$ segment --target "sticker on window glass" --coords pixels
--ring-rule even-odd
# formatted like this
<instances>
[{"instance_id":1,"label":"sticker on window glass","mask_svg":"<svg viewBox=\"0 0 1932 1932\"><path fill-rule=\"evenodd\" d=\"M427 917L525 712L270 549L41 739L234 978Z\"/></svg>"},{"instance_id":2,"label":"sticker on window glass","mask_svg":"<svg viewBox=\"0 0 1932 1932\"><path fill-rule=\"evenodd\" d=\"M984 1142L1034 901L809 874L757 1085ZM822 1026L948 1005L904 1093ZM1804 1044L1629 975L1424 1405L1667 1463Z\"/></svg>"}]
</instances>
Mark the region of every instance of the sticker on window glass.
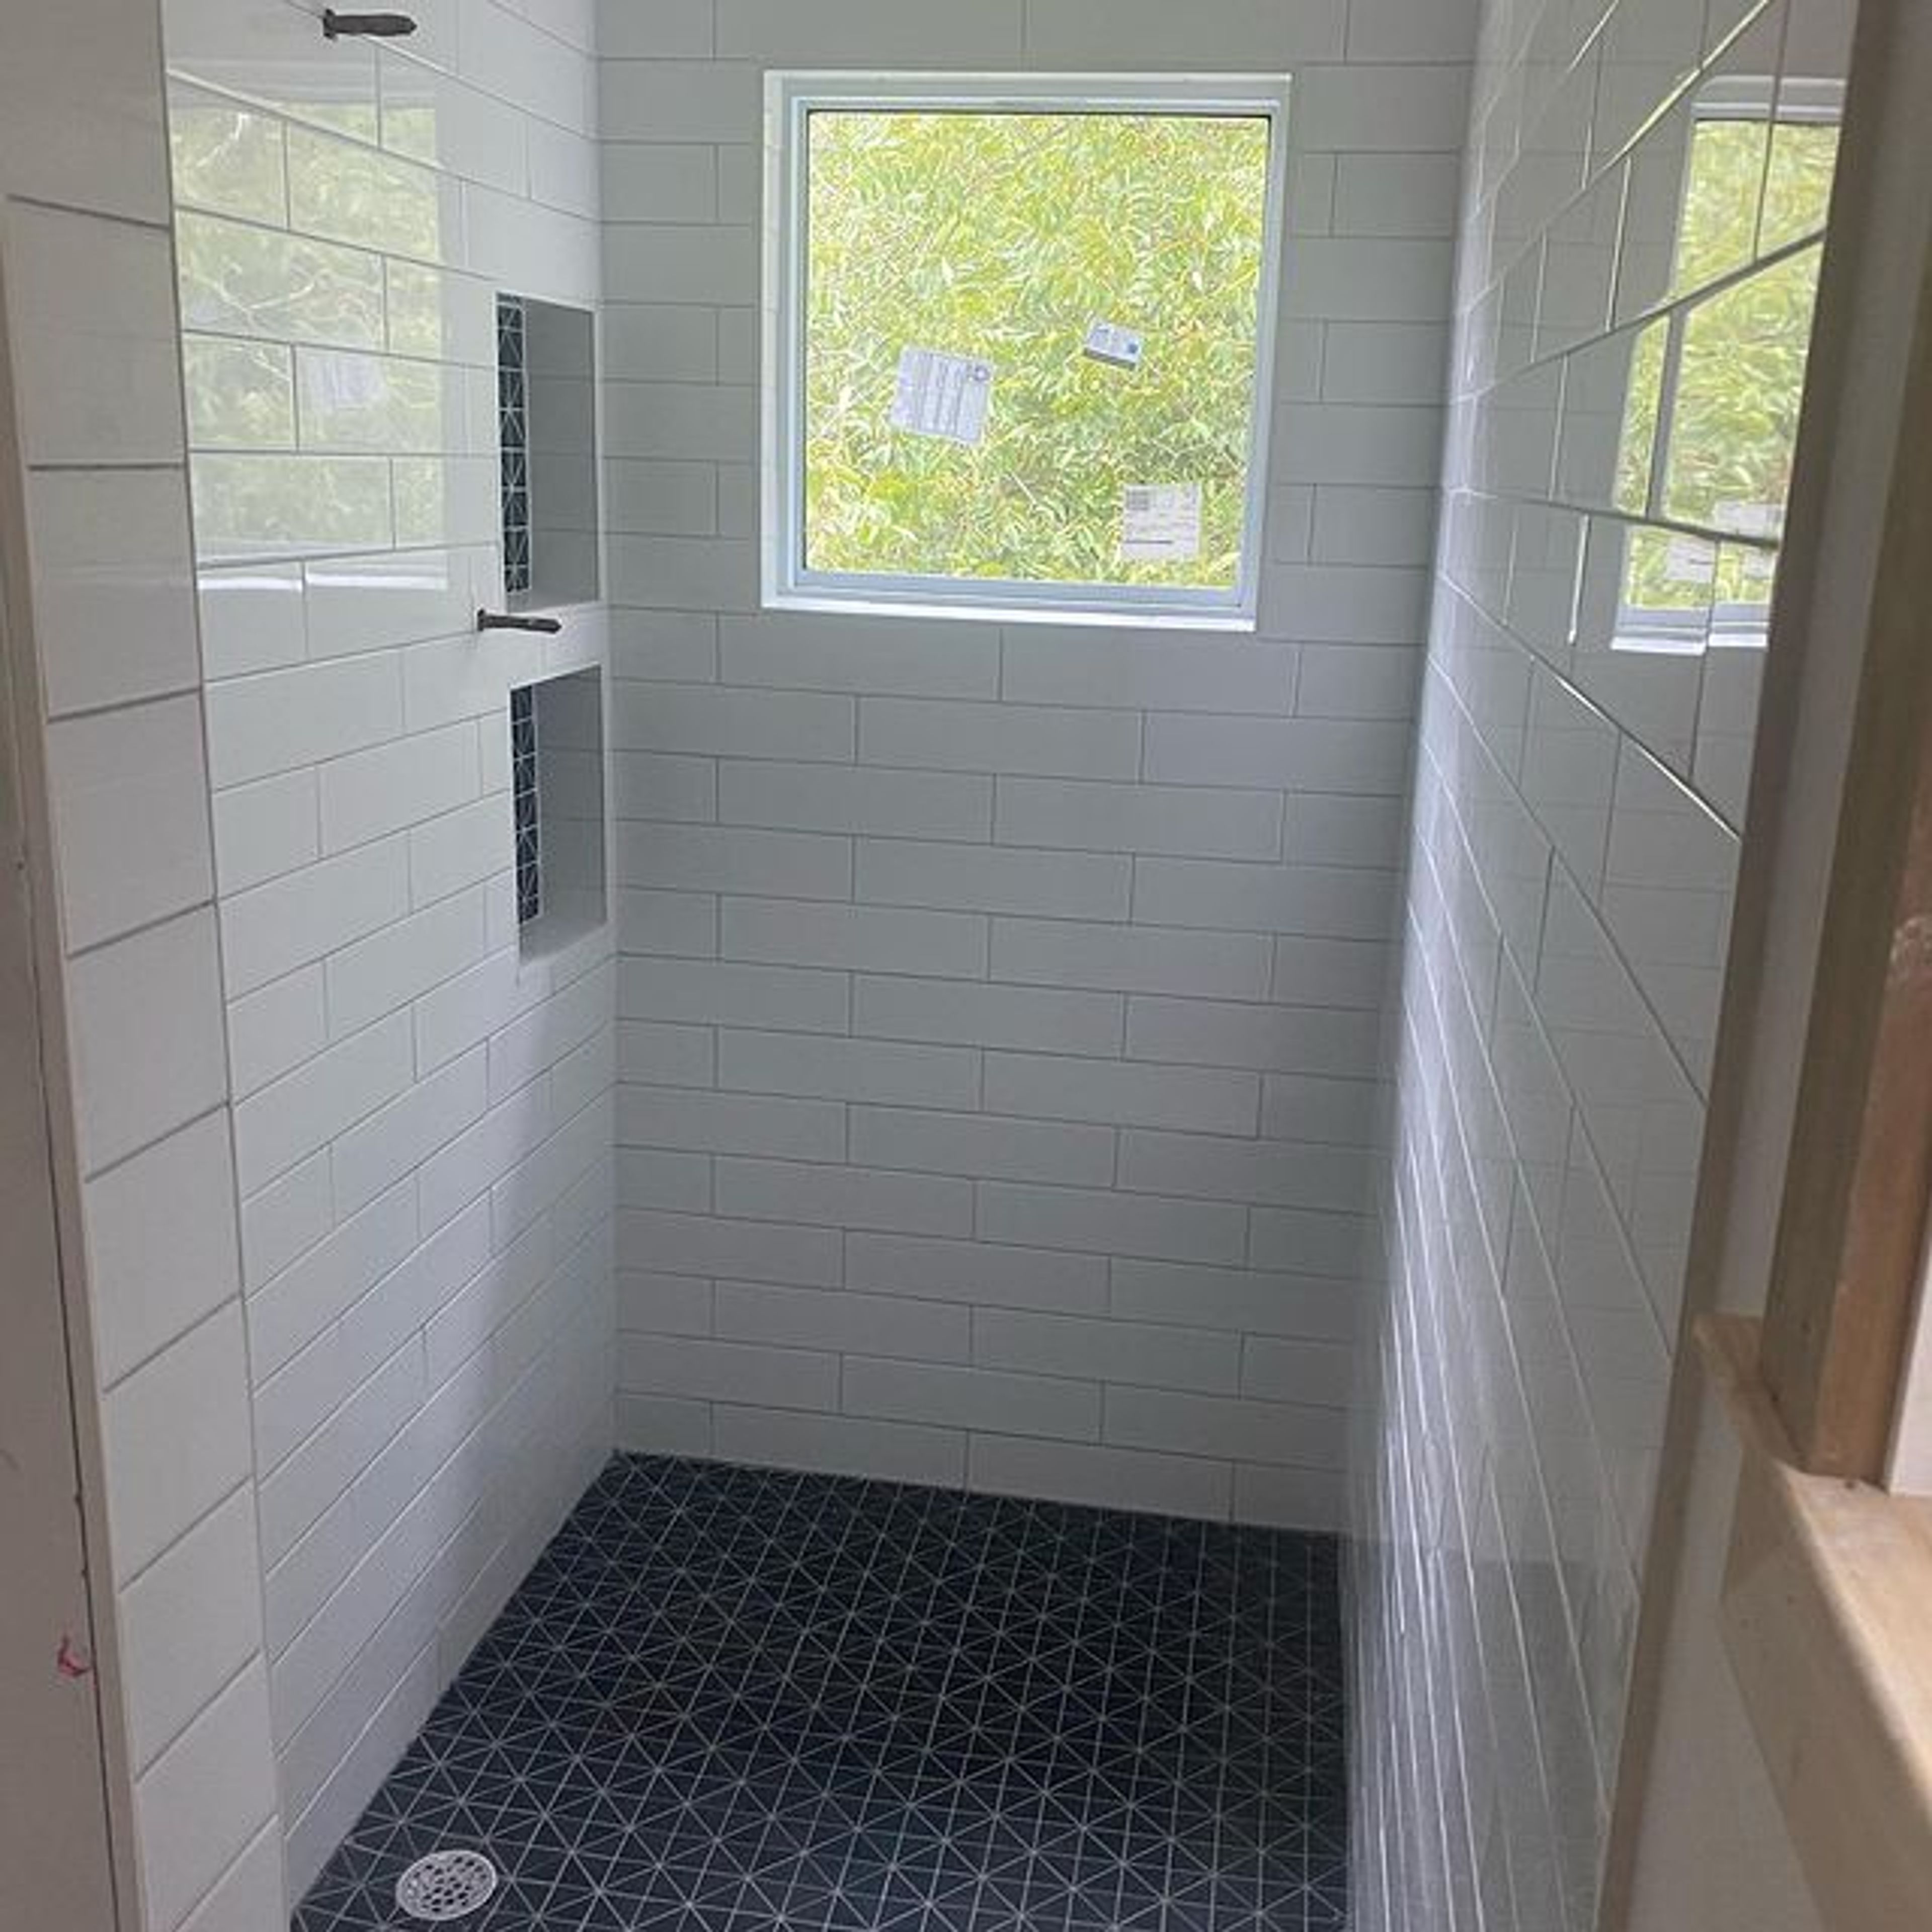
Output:
<instances>
[{"instance_id":1,"label":"sticker on window glass","mask_svg":"<svg viewBox=\"0 0 1932 1932\"><path fill-rule=\"evenodd\" d=\"M1671 583L1706 586L1714 578L1716 555L1714 547L1704 540L1675 533L1670 537L1666 550L1664 575Z\"/></svg>"},{"instance_id":2,"label":"sticker on window glass","mask_svg":"<svg viewBox=\"0 0 1932 1932\"><path fill-rule=\"evenodd\" d=\"M1140 333L1121 324L1096 320L1090 324L1084 346L1084 353L1089 358L1124 370L1138 370L1142 364L1144 346Z\"/></svg>"},{"instance_id":3,"label":"sticker on window glass","mask_svg":"<svg viewBox=\"0 0 1932 1932\"><path fill-rule=\"evenodd\" d=\"M986 431L994 371L986 361L909 346L902 352L890 422L893 428L911 434L949 440L970 447L980 444Z\"/></svg>"},{"instance_id":4,"label":"sticker on window glass","mask_svg":"<svg viewBox=\"0 0 1932 1932\"><path fill-rule=\"evenodd\" d=\"M1786 506L1782 502L1720 501L1716 506L1714 519L1718 528L1741 535L1775 539L1781 536Z\"/></svg>"},{"instance_id":5,"label":"sticker on window glass","mask_svg":"<svg viewBox=\"0 0 1932 1932\"><path fill-rule=\"evenodd\" d=\"M1199 556L1202 507L1202 487L1198 483L1129 486L1124 490L1120 556L1128 561L1190 561Z\"/></svg>"}]
</instances>

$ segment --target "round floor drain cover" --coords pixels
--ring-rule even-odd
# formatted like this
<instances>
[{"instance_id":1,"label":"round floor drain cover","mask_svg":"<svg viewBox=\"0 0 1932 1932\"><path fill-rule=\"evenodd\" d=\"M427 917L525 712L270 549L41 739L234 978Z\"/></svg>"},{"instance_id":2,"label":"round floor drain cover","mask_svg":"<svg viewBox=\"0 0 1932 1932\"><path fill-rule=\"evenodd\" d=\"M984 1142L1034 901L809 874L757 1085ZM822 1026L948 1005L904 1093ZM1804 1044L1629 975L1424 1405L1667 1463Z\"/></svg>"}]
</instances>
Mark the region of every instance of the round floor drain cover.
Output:
<instances>
[{"instance_id":1,"label":"round floor drain cover","mask_svg":"<svg viewBox=\"0 0 1932 1932\"><path fill-rule=\"evenodd\" d=\"M460 1850L434 1852L415 1861L398 1880L395 1897L398 1906L412 1919L432 1922L450 1922L476 1912L488 1901L497 1886L497 1870L488 1858L474 1851Z\"/></svg>"}]
</instances>

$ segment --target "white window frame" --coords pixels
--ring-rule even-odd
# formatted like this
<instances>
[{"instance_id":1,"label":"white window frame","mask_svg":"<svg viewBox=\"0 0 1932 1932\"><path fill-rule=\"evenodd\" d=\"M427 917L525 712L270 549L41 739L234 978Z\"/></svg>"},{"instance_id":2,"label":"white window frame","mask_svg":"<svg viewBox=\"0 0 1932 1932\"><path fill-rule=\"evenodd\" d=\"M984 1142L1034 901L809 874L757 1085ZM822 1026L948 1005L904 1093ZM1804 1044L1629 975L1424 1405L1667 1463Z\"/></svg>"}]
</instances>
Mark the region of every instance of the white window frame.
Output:
<instances>
[{"instance_id":1,"label":"white window frame","mask_svg":"<svg viewBox=\"0 0 1932 1932\"><path fill-rule=\"evenodd\" d=\"M1270 437L1286 212L1288 78L1284 76L1132 76L842 74L775 71L766 76L762 416L762 600L766 608L909 614L1002 621L1254 630L1256 624L1268 495ZM1231 590L954 578L941 576L829 573L804 566L804 350L807 262L807 119L814 110L892 112L968 111L1216 115L1268 121L1269 159L1239 581Z\"/></svg>"}]
</instances>

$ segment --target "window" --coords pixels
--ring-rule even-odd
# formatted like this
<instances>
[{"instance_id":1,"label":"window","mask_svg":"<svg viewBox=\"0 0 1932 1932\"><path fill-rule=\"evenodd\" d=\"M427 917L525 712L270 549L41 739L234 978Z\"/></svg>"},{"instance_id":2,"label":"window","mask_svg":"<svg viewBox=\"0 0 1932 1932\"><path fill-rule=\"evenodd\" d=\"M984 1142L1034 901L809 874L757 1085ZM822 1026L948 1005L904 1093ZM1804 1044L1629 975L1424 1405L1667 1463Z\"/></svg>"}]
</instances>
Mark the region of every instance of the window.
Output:
<instances>
[{"instance_id":1,"label":"window","mask_svg":"<svg viewBox=\"0 0 1932 1932\"><path fill-rule=\"evenodd\" d=\"M1268 397L1282 215L1286 82L862 79L778 75L769 82L776 142L766 292L778 352L766 406L766 601L775 604L917 606L968 613L1252 623L1264 495Z\"/></svg>"}]
</instances>

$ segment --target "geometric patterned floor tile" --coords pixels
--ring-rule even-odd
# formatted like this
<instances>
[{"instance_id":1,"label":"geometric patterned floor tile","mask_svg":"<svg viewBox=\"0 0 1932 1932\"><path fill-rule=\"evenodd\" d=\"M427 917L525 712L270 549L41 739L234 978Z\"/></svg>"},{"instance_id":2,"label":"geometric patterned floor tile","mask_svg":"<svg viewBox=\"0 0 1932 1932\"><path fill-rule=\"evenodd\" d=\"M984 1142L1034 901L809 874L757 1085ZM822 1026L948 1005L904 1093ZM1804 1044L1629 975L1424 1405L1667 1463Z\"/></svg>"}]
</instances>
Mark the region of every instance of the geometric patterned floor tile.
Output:
<instances>
[{"instance_id":1,"label":"geometric patterned floor tile","mask_svg":"<svg viewBox=\"0 0 1932 1932\"><path fill-rule=\"evenodd\" d=\"M302 1904L296 1932L388 1932L407 1923L393 1902L398 1874L425 1851L473 1846L498 1863L502 1883L461 1932L1336 1932L1347 1924L1344 1730L1336 1540L842 1478L628 1456L611 1462L549 1546Z\"/></svg>"}]
</instances>

